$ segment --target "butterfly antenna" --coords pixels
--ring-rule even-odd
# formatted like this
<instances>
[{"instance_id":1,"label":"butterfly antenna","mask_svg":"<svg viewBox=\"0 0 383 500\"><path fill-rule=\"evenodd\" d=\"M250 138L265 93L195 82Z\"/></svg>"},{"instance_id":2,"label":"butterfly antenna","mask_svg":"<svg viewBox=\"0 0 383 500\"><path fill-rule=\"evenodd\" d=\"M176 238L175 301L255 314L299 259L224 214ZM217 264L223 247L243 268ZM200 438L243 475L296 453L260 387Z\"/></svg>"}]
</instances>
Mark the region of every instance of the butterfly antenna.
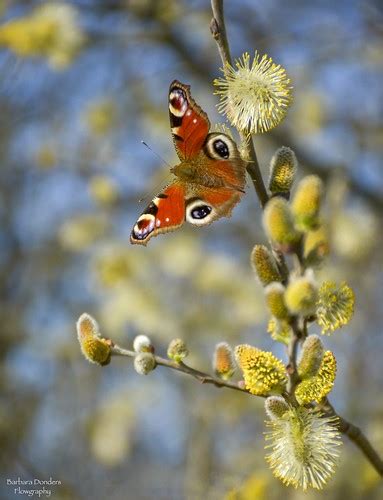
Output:
<instances>
[{"instance_id":1,"label":"butterfly antenna","mask_svg":"<svg viewBox=\"0 0 383 500\"><path fill-rule=\"evenodd\" d=\"M165 179L152 190L152 194L148 194L138 200L139 203L150 200L161 190L164 184L167 180L171 178L171 174L168 174ZM142 139L141 143L148 149L158 158L165 164L171 169L171 165L165 160L155 151L144 141Z\"/></svg>"},{"instance_id":2,"label":"butterfly antenna","mask_svg":"<svg viewBox=\"0 0 383 500\"><path fill-rule=\"evenodd\" d=\"M147 148L158 158L164 163L171 168L171 165L165 160L155 151L148 145L145 141L141 140L141 143Z\"/></svg>"}]
</instances>

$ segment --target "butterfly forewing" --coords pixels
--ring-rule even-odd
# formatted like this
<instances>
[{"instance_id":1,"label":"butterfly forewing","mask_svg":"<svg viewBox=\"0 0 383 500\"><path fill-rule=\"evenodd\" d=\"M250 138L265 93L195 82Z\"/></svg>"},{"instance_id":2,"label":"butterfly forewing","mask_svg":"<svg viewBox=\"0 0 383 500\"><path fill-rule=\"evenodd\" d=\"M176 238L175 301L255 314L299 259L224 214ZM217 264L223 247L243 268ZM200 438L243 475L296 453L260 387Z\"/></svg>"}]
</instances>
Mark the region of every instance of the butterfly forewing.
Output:
<instances>
[{"instance_id":1,"label":"butterfly forewing","mask_svg":"<svg viewBox=\"0 0 383 500\"><path fill-rule=\"evenodd\" d=\"M131 233L130 239L131 243L146 245L151 237L164 232L171 231L183 224L185 217L185 189L183 184L175 182L169 185L163 192L156 196L139 217Z\"/></svg>"},{"instance_id":2,"label":"butterfly forewing","mask_svg":"<svg viewBox=\"0 0 383 500\"><path fill-rule=\"evenodd\" d=\"M173 139L177 153L181 161L196 156L201 150L204 144L210 128L210 123L206 114L196 103L190 94L189 86L181 83L176 80L170 85L169 92L169 111L170 123Z\"/></svg>"}]
</instances>

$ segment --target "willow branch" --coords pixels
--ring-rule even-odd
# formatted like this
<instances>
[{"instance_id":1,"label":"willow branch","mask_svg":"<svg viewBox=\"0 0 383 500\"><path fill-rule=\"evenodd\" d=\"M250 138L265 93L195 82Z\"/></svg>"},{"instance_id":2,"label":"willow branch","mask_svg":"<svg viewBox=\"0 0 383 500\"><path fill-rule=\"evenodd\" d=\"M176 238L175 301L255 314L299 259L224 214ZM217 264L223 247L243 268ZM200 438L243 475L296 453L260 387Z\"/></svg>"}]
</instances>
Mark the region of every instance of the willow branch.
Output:
<instances>
[{"instance_id":1,"label":"willow branch","mask_svg":"<svg viewBox=\"0 0 383 500\"><path fill-rule=\"evenodd\" d=\"M225 26L224 15L223 0L211 0L213 17L210 24L211 33L217 44L218 49L223 65L224 71L228 64L231 64L231 58L230 49ZM268 201L268 195L263 181L253 141L249 132L240 132L242 142L247 162L247 170L253 182L258 197L263 209ZM296 383L296 364L297 352L300 335L296 323L293 328L293 335L289 345L289 362L288 366L289 380L289 389L292 394ZM287 280L288 272L283 255L279 251L278 256L278 261L280 269L284 271L283 275Z\"/></svg>"},{"instance_id":2,"label":"willow branch","mask_svg":"<svg viewBox=\"0 0 383 500\"><path fill-rule=\"evenodd\" d=\"M383 462L367 438L360 429L336 413L330 402L326 399L321 407L326 416L334 416L338 418L338 427L340 432L345 435L356 445L379 474L383 477ZM155 355L156 365L171 369L191 376L203 384L211 384L219 388L226 388L242 392L252 396L248 391L236 383L222 380L214 377L209 374L193 368L182 362L178 363ZM115 344L112 348L112 354L134 358L137 354L136 352L122 348ZM291 348L295 349L297 344Z\"/></svg>"},{"instance_id":3,"label":"willow branch","mask_svg":"<svg viewBox=\"0 0 383 500\"><path fill-rule=\"evenodd\" d=\"M324 408L327 414L337 416L338 418L340 432L348 436L365 456L378 473L383 477L383 462L369 441L360 429L347 421L338 415L327 400ZM211 5L213 14L213 18L210 25L211 32L217 44L224 70L228 64L231 64L231 58L230 49L227 36L224 17L223 0L211 0ZM241 139L245 150L246 160L248 161L247 170L252 180L262 208L265 206L268 200L268 195L262 177L253 142L250 133L241 133ZM289 395L292 396L296 385L299 378L297 372L297 361L298 347L304 333L301 330L297 322L292 323L293 334L288 347L288 353L289 361L287 366L287 370L289 375ZM286 270L284 256L280 254L281 266ZM297 257L301 264L301 255L298 250Z\"/></svg>"},{"instance_id":4,"label":"willow branch","mask_svg":"<svg viewBox=\"0 0 383 500\"><path fill-rule=\"evenodd\" d=\"M215 39L222 62L224 71L228 64L230 66L232 62L225 24L224 17L223 0L211 0L211 4L213 16L210 24L210 28L213 38ZM245 131L246 132L240 132L241 140L243 145L245 158L247 162L247 170L253 183L255 189L262 207L265 206L268 200L268 196L262 177L253 141L249 132Z\"/></svg>"},{"instance_id":5,"label":"willow branch","mask_svg":"<svg viewBox=\"0 0 383 500\"><path fill-rule=\"evenodd\" d=\"M298 348L302 337L302 333L299 327L296 319L291 323L292 333L289 343L287 347L288 361L286 368L287 373L289 378L287 388L289 395L293 397L294 395L295 388L299 381L299 378L297 368L297 364Z\"/></svg>"},{"instance_id":6,"label":"willow branch","mask_svg":"<svg viewBox=\"0 0 383 500\"><path fill-rule=\"evenodd\" d=\"M326 416L333 416L338 418L338 427L340 432L345 435L355 444L378 473L383 478L383 462L379 455L370 442L360 429L339 415L337 413L327 398L321 406L321 408ZM209 374L191 367L182 362L179 363L154 355L155 361L157 366L162 366L191 376L203 384L211 384L219 388L226 388L241 392L253 396L247 390L236 383L222 380L212 376ZM124 356L134 358L137 354L136 352L122 348L115 344L111 349L113 355ZM289 348L292 350L289 356L292 360L296 360L296 351L299 340L298 336L294 336L294 341Z\"/></svg>"},{"instance_id":7,"label":"willow branch","mask_svg":"<svg viewBox=\"0 0 383 500\"><path fill-rule=\"evenodd\" d=\"M178 363L174 361L154 355L155 361L157 366L162 366L191 376L203 384L211 384L219 388L224 387L249 394L250 394L247 390L236 383L227 381L214 377L209 374L193 368L182 362ZM125 349L115 344L111 349L113 355L125 356L134 358L138 354L134 351Z\"/></svg>"}]
</instances>

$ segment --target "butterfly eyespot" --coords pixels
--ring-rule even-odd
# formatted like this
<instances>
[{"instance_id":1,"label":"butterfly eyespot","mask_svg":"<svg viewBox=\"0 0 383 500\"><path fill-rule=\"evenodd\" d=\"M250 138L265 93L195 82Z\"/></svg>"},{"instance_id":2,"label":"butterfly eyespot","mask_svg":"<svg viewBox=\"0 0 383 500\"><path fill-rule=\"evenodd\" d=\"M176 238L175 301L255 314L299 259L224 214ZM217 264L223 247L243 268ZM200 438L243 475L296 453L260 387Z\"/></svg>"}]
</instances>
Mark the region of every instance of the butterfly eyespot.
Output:
<instances>
[{"instance_id":1,"label":"butterfly eyespot","mask_svg":"<svg viewBox=\"0 0 383 500\"><path fill-rule=\"evenodd\" d=\"M190 223L194 225L205 225L210 223L216 216L214 208L201 199L196 199L187 201L186 212L186 220Z\"/></svg>"},{"instance_id":2,"label":"butterfly eyespot","mask_svg":"<svg viewBox=\"0 0 383 500\"><path fill-rule=\"evenodd\" d=\"M236 156L236 146L234 142L227 135L220 133L212 133L207 136L206 142L204 148L205 153L211 158L218 160L226 160L231 159Z\"/></svg>"},{"instance_id":3,"label":"butterfly eyespot","mask_svg":"<svg viewBox=\"0 0 383 500\"><path fill-rule=\"evenodd\" d=\"M141 215L134 227L131 235L133 239L137 241L146 239L149 234L154 230L155 226L155 216L149 213L146 213Z\"/></svg>"},{"instance_id":4,"label":"butterfly eyespot","mask_svg":"<svg viewBox=\"0 0 383 500\"><path fill-rule=\"evenodd\" d=\"M210 206L206 205L201 205L203 206L196 207L195 209L191 210L190 214L193 219L203 219L205 218L211 213L212 209Z\"/></svg>"},{"instance_id":5,"label":"butterfly eyespot","mask_svg":"<svg viewBox=\"0 0 383 500\"><path fill-rule=\"evenodd\" d=\"M218 139L213 142L213 146L214 150L220 157L224 159L228 159L229 157L229 149L226 143L220 139Z\"/></svg>"},{"instance_id":6,"label":"butterfly eyespot","mask_svg":"<svg viewBox=\"0 0 383 500\"><path fill-rule=\"evenodd\" d=\"M170 111L174 116L179 118L183 117L187 109L188 105L187 99L185 94L183 90L176 87L169 95L169 107Z\"/></svg>"}]
</instances>

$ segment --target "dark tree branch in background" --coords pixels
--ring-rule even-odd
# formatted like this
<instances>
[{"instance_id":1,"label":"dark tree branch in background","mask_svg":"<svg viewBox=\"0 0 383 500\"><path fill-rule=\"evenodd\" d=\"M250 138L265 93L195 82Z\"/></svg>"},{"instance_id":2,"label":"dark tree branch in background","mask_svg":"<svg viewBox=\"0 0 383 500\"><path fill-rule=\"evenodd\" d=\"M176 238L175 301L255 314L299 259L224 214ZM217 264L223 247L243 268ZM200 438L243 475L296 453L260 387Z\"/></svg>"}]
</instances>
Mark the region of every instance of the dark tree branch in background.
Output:
<instances>
[{"instance_id":1,"label":"dark tree branch in background","mask_svg":"<svg viewBox=\"0 0 383 500\"><path fill-rule=\"evenodd\" d=\"M330 403L326 399L326 403L322 408L326 415L339 417L339 430L350 438L365 456L378 473L383 477L383 463L378 454L364 435L361 430L338 415ZM212 34L217 43L224 67L231 61L229 43L226 34L226 30L224 21L223 0L211 0L213 15L213 19L211 23L211 28ZM303 332L299 328L297 324L292 324L293 335L288 348L289 362L287 369L289 374L289 382L290 396L293 396L294 389L297 379L297 375L296 368L298 345L303 336ZM262 208L266 204L268 197L263 181L251 138L247 136L247 150L249 158L253 159L252 168L249 172L252 177Z\"/></svg>"}]
</instances>

